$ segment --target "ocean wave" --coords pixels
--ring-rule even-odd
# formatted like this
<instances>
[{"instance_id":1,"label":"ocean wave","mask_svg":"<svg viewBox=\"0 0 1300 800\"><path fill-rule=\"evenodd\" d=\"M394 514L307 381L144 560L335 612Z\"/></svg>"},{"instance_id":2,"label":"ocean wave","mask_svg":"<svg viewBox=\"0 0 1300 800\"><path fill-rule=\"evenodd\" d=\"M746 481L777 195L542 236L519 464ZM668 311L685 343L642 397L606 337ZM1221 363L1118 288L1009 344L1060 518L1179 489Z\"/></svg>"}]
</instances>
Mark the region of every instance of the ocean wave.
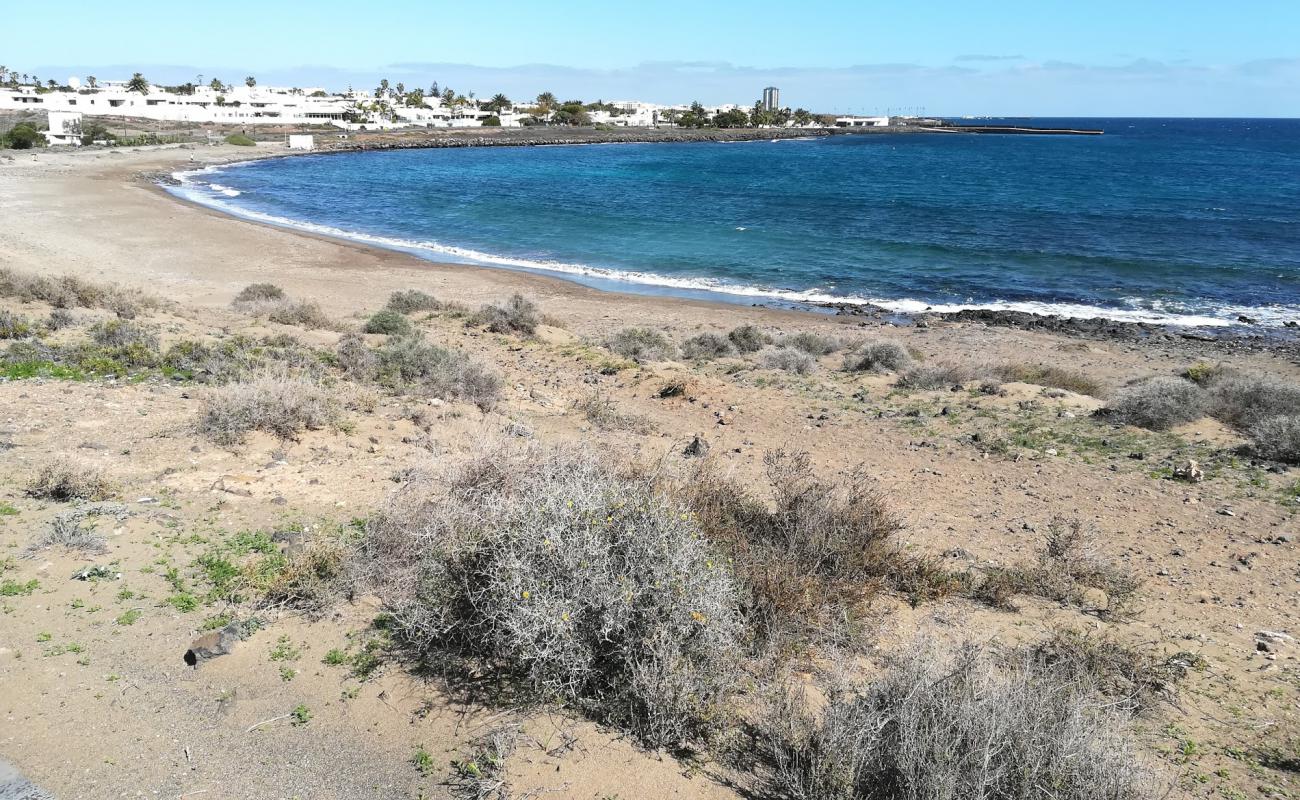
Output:
<instances>
[{"instance_id":1,"label":"ocean wave","mask_svg":"<svg viewBox=\"0 0 1300 800\"><path fill-rule=\"evenodd\" d=\"M397 238L356 231L274 215L226 202L241 193L218 184L193 180L195 176L216 173L228 167L250 162L173 173L180 185L166 188L171 192L202 205L249 220L414 254L427 259L497 267L626 285L633 292L637 286L760 301L813 305L830 303L878 307L901 314L946 313L967 310L1008 311L1081 318L1103 318L1122 322L1147 323L1185 327L1223 327L1239 324L1239 317L1247 317L1258 325L1276 327L1300 317L1300 306L1218 306L1213 313L1130 297L1122 308L1075 303L1043 301L933 302L910 298L889 298L836 294L818 288L794 289L732 283L715 278L671 276L651 272L598 267L582 264L505 256L431 241Z\"/></svg>"}]
</instances>

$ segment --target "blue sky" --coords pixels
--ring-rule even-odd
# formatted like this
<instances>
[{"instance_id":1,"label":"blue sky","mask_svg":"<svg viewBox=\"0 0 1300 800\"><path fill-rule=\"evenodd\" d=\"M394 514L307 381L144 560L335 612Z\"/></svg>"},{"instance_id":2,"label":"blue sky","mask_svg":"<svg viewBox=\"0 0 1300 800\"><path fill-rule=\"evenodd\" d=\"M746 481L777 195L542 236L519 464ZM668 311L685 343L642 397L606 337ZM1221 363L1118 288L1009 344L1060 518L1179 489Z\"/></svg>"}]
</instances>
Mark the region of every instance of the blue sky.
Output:
<instances>
[{"instance_id":1,"label":"blue sky","mask_svg":"<svg viewBox=\"0 0 1300 800\"><path fill-rule=\"evenodd\" d=\"M866 112L919 108L941 114L1300 116L1300 3L1296 0L945 0L702 0L503 2L417 2L413 0L316 0L309 4L229 0L207 5L139 0L128 5L84 2L10 4L0 36L0 64L60 80L74 73L114 79L137 69L156 80L181 81L200 73L233 81L252 73L264 83L369 87L382 76L425 87L432 79L461 90L528 98L546 89L564 97L636 98L657 101L752 102L768 82L781 86L784 104L825 111Z\"/></svg>"}]
</instances>

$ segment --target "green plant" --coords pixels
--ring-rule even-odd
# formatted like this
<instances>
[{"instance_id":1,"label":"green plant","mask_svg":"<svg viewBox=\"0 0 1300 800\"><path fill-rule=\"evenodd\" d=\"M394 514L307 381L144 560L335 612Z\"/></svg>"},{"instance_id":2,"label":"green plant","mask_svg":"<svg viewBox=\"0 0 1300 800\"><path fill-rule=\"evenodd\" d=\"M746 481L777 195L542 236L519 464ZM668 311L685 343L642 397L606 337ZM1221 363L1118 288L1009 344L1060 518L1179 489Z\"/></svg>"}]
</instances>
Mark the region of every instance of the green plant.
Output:
<instances>
[{"instance_id":1,"label":"green plant","mask_svg":"<svg viewBox=\"0 0 1300 800\"><path fill-rule=\"evenodd\" d=\"M131 626L143 616L143 612L138 609L129 609L118 616L115 621L118 626Z\"/></svg>"},{"instance_id":2,"label":"green plant","mask_svg":"<svg viewBox=\"0 0 1300 800\"><path fill-rule=\"evenodd\" d=\"M495 333L535 336L536 329L541 322L541 315L536 305L519 294L515 294L502 305L486 305L469 320L469 324L483 326Z\"/></svg>"},{"instance_id":3,"label":"green plant","mask_svg":"<svg viewBox=\"0 0 1300 800\"><path fill-rule=\"evenodd\" d=\"M665 335L651 329L642 327L632 327L620 330L607 339L606 346L612 352L640 363L655 361L669 360L676 357L677 349Z\"/></svg>"},{"instance_id":4,"label":"green plant","mask_svg":"<svg viewBox=\"0 0 1300 800\"><path fill-rule=\"evenodd\" d=\"M309 708L304 704L300 704L295 707L291 713L291 724L295 726L299 726L307 724L312 718L312 714Z\"/></svg>"},{"instance_id":5,"label":"green plant","mask_svg":"<svg viewBox=\"0 0 1300 800\"><path fill-rule=\"evenodd\" d=\"M751 325L743 325L734 329L727 334L728 339L738 352L744 354L757 352L772 341L772 337L755 326Z\"/></svg>"},{"instance_id":6,"label":"green plant","mask_svg":"<svg viewBox=\"0 0 1300 800\"><path fill-rule=\"evenodd\" d=\"M236 133L229 135L225 138L225 143L230 145L241 146L255 146L256 142L251 138L243 134Z\"/></svg>"},{"instance_id":7,"label":"green plant","mask_svg":"<svg viewBox=\"0 0 1300 800\"><path fill-rule=\"evenodd\" d=\"M18 509L10 503L5 501L0 501L0 517L15 516L20 513Z\"/></svg>"},{"instance_id":8,"label":"green plant","mask_svg":"<svg viewBox=\"0 0 1300 800\"><path fill-rule=\"evenodd\" d=\"M293 645L291 638L287 635L281 635L277 640L276 644L269 653L268 656L271 661L290 661L297 660L301 654L301 650Z\"/></svg>"},{"instance_id":9,"label":"green plant","mask_svg":"<svg viewBox=\"0 0 1300 800\"><path fill-rule=\"evenodd\" d=\"M686 358L694 360L707 360L724 357L730 355L734 352L731 341L726 337L710 333L703 333L686 340L682 346L682 353Z\"/></svg>"},{"instance_id":10,"label":"green plant","mask_svg":"<svg viewBox=\"0 0 1300 800\"><path fill-rule=\"evenodd\" d=\"M418 772L422 775L428 775L434 771L434 763L432 755L421 745L417 747L412 758L412 762Z\"/></svg>"},{"instance_id":11,"label":"green plant","mask_svg":"<svg viewBox=\"0 0 1300 800\"><path fill-rule=\"evenodd\" d=\"M483 410L491 410L500 398L501 380L497 375L463 353L429 343L419 336L392 338L376 351L379 361L379 380L396 390L418 392L448 400L465 400L473 403Z\"/></svg>"},{"instance_id":12,"label":"green plant","mask_svg":"<svg viewBox=\"0 0 1300 800\"><path fill-rule=\"evenodd\" d=\"M332 666L339 666L345 664L348 658L346 652L340 649L335 648L328 651L322 659L322 663Z\"/></svg>"},{"instance_id":13,"label":"green plant","mask_svg":"<svg viewBox=\"0 0 1300 800\"><path fill-rule=\"evenodd\" d=\"M10 597L31 595L39 586L39 581L35 578L23 583L10 579L0 582L0 596Z\"/></svg>"},{"instance_id":14,"label":"green plant","mask_svg":"<svg viewBox=\"0 0 1300 800\"><path fill-rule=\"evenodd\" d=\"M432 296L420 290L412 289L401 291L396 291L391 294L385 308L403 314L421 311L439 311L445 305Z\"/></svg>"},{"instance_id":15,"label":"green plant","mask_svg":"<svg viewBox=\"0 0 1300 800\"><path fill-rule=\"evenodd\" d=\"M399 312L387 309L383 309L370 316L364 327L364 332L371 334L383 334L395 336L408 336L414 332L414 328L406 317Z\"/></svg>"}]
</instances>

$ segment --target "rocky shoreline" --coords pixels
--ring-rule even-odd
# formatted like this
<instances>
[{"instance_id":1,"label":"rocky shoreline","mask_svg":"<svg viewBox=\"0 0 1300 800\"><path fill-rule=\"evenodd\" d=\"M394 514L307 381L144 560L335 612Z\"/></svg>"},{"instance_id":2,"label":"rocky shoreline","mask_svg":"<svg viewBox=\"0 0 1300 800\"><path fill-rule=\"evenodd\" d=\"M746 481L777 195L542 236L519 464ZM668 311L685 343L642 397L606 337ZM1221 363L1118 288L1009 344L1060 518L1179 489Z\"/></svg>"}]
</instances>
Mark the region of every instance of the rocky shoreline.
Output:
<instances>
[{"instance_id":1,"label":"rocky shoreline","mask_svg":"<svg viewBox=\"0 0 1300 800\"><path fill-rule=\"evenodd\" d=\"M367 150L479 147L511 147L627 143L671 143L793 140L825 137L834 133L826 129L802 130L774 129L657 129L653 128L595 129L524 128L504 129L479 128L475 129L361 133L353 134L347 139L325 140L317 143L316 152L346 152Z\"/></svg>"},{"instance_id":2,"label":"rocky shoreline","mask_svg":"<svg viewBox=\"0 0 1300 800\"><path fill-rule=\"evenodd\" d=\"M904 314L876 306L826 302L819 307L831 310L837 315L869 318L880 321L902 320L920 327L927 327L934 322L971 324L1051 333L1093 340L1135 343L1155 343L1175 347L1182 345L1203 351L1208 348L1224 352L1271 352L1300 360L1300 323L1288 323L1281 328L1264 328L1249 322L1223 327L1188 327L1142 322L1128 322L1098 317L1084 318L1006 310L968 309L952 312L927 312L919 314Z\"/></svg>"}]
</instances>

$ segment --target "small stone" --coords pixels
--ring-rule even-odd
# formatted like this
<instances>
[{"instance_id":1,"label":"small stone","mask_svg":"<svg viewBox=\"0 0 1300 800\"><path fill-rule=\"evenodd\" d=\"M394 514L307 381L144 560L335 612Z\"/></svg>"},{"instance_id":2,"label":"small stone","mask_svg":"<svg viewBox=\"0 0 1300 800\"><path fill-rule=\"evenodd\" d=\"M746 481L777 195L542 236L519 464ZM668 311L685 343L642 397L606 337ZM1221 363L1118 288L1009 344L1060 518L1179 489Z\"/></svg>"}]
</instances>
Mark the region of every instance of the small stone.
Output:
<instances>
[{"instance_id":1,"label":"small stone","mask_svg":"<svg viewBox=\"0 0 1300 800\"><path fill-rule=\"evenodd\" d=\"M709 449L708 443L697 433L683 451L683 455L688 458L702 457L708 453Z\"/></svg>"},{"instance_id":2,"label":"small stone","mask_svg":"<svg viewBox=\"0 0 1300 800\"><path fill-rule=\"evenodd\" d=\"M230 653L234 647L241 639L240 625L232 622L220 630L211 632L203 635L194 640L183 656L184 663L189 666L197 667L202 662Z\"/></svg>"},{"instance_id":3,"label":"small stone","mask_svg":"<svg viewBox=\"0 0 1300 800\"><path fill-rule=\"evenodd\" d=\"M1196 483L1203 481L1205 476L1203 471L1196 460L1190 459L1180 465L1175 467L1172 474L1175 479Z\"/></svg>"}]
</instances>

